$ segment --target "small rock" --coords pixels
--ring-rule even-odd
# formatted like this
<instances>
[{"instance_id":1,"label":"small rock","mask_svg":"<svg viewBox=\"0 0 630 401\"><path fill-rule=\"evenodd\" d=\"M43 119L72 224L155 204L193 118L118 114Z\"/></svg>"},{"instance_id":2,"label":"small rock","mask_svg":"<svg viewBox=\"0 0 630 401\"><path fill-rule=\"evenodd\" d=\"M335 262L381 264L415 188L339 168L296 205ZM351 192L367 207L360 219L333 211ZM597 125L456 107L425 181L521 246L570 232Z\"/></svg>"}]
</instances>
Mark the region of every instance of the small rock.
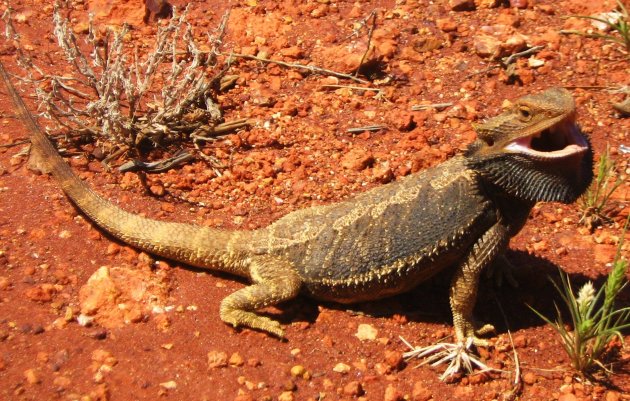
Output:
<instances>
[{"instance_id":1,"label":"small rock","mask_svg":"<svg viewBox=\"0 0 630 401\"><path fill-rule=\"evenodd\" d=\"M378 330L373 327L372 325L368 324L359 324L357 331L354 335L362 341L369 340L374 340L376 339L378 334Z\"/></svg>"},{"instance_id":2,"label":"small rock","mask_svg":"<svg viewBox=\"0 0 630 401\"><path fill-rule=\"evenodd\" d=\"M535 374L531 372L528 372L523 375L523 382L528 385L532 385L536 383L537 382L537 378Z\"/></svg>"},{"instance_id":3,"label":"small rock","mask_svg":"<svg viewBox=\"0 0 630 401\"><path fill-rule=\"evenodd\" d=\"M528 344L528 338L524 335L518 335L514 337L514 347L517 348L525 348Z\"/></svg>"},{"instance_id":4,"label":"small rock","mask_svg":"<svg viewBox=\"0 0 630 401\"><path fill-rule=\"evenodd\" d=\"M343 387L343 393L344 395L354 397L363 395L363 388L360 382L356 381L352 381L348 383Z\"/></svg>"},{"instance_id":5,"label":"small rock","mask_svg":"<svg viewBox=\"0 0 630 401\"><path fill-rule=\"evenodd\" d=\"M417 381L419 382L415 382L412 390L411 399L413 401L429 401L433 397L432 393L429 389L424 386L424 383Z\"/></svg>"},{"instance_id":6,"label":"small rock","mask_svg":"<svg viewBox=\"0 0 630 401\"><path fill-rule=\"evenodd\" d=\"M501 46L501 50L502 54L506 54L507 55L516 53L525 50L527 46L527 37L523 35L519 34L514 34L509 37Z\"/></svg>"},{"instance_id":7,"label":"small rock","mask_svg":"<svg viewBox=\"0 0 630 401\"><path fill-rule=\"evenodd\" d=\"M457 30L457 22L450 18L439 18L437 19L436 20L436 24L438 28L444 32L452 32Z\"/></svg>"},{"instance_id":8,"label":"small rock","mask_svg":"<svg viewBox=\"0 0 630 401\"><path fill-rule=\"evenodd\" d=\"M394 370L398 370L401 369L404 364L404 359L402 353L397 351L390 350L386 350L385 353L385 363Z\"/></svg>"},{"instance_id":9,"label":"small rock","mask_svg":"<svg viewBox=\"0 0 630 401\"><path fill-rule=\"evenodd\" d=\"M496 38L492 36L482 34L474 37L473 46L476 54L481 57L486 58L493 58L499 56L500 50L501 42Z\"/></svg>"},{"instance_id":10,"label":"small rock","mask_svg":"<svg viewBox=\"0 0 630 401\"><path fill-rule=\"evenodd\" d=\"M28 370L24 371L24 376L28 384L32 385L41 383L41 380L35 369L26 369Z\"/></svg>"},{"instance_id":11,"label":"small rock","mask_svg":"<svg viewBox=\"0 0 630 401\"><path fill-rule=\"evenodd\" d=\"M291 380L286 380L283 385L282 388L286 391L294 391L297 389L297 385Z\"/></svg>"},{"instance_id":12,"label":"small rock","mask_svg":"<svg viewBox=\"0 0 630 401\"><path fill-rule=\"evenodd\" d=\"M150 186L150 192L154 195L160 197L164 195L166 191L165 190L164 186L159 184L155 184Z\"/></svg>"},{"instance_id":13,"label":"small rock","mask_svg":"<svg viewBox=\"0 0 630 401\"><path fill-rule=\"evenodd\" d=\"M292 391L283 391L278 397L278 401L294 401L295 397Z\"/></svg>"},{"instance_id":14,"label":"small rock","mask_svg":"<svg viewBox=\"0 0 630 401\"><path fill-rule=\"evenodd\" d=\"M357 171L361 171L370 166L374 163L375 159L373 155L366 151L358 149L351 149L348 153L344 155L341 161L341 166L346 169Z\"/></svg>"},{"instance_id":15,"label":"small rock","mask_svg":"<svg viewBox=\"0 0 630 401\"><path fill-rule=\"evenodd\" d=\"M50 302L53 296L56 292L56 288L50 284L42 284L34 287L30 288L25 291L25 295L29 300L37 302Z\"/></svg>"},{"instance_id":16,"label":"small rock","mask_svg":"<svg viewBox=\"0 0 630 401\"><path fill-rule=\"evenodd\" d=\"M68 389L71 384L71 379L65 376L57 376L53 381L53 383L54 387L58 390L64 390Z\"/></svg>"},{"instance_id":17,"label":"small rock","mask_svg":"<svg viewBox=\"0 0 630 401\"><path fill-rule=\"evenodd\" d=\"M374 364L374 370L375 370L377 374L382 376L391 372L391 367L384 363L379 363L381 362Z\"/></svg>"},{"instance_id":18,"label":"small rock","mask_svg":"<svg viewBox=\"0 0 630 401\"><path fill-rule=\"evenodd\" d=\"M8 287L9 289L10 282L8 278L9 277L1 276L0 277L0 290L6 290Z\"/></svg>"},{"instance_id":19,"label":"small rock","mask_svg":"<svg viewBox=\"0 0 630 401\"><path fill-rule=\"evenodd\" d=\"M558 401L578 401L577 397L574 394L570 393L564 393L563 395L562 393L558 399Z\"/></svg>"},{"instance_id":20,"label":"small rock","mask_svg":"<svg viewBox=\"0 0 630 401\"><path fill-rule=\"evenodd\" d=\"M454 11L471 11L475 10L476 6L474 0L449 0L449 5L451 10Z\"/></svg>"},{"instance_id":21,"label":"small rock","mask_svg":"<svg viewBox=\"0 0 630 401\"><path fill-rule=\"evenodd\" d=\"M538 242L536 242L533 244L533 248L535 252L542 252L547 250L548 249L548 245L546 241L542 240Z\"/></svg>"},{"instance_id":22,"label":"small rock","mask_svg":"<svg viewBox=\"0 0 630 401\"><path fill-rule=\"evenodd\" d=\"M177 388L177 384L176 382L171 380L172 381L163 382L159 384L162 387L168 390L172 390Z\"/></svg>"},{"instance_id":23,"label":"small rock","mask_svg":"<svg viewBox=\"0 0 630 401\"><path fill-rule=\"evenodd\" d=\"M404 400L403 396L399 390L392 384L390 383L387 387L384 393L383 400L384 401L400 401Z\"/></svg>"},{"instance_id":24,"label":"small rock","mask_svg":"<svg viewBox=\"0 0 630 401\"><path fill-rule=\"evenodd\" d=\"M504 25L508 26L517 27L520 25L520 18L518 14L506 13L505 12L499 14L496 19L495 22L496 25Z\"/></svg>"},{"instance_id":25,"label":"small rock","mask_svg":"<svg viewBox=\"0 0 630 401\"><path fill-rule=\"evenodd\" d=\"M444 44L443 40L439 38L435 37L425 37L415 40L412 45L414 50L419 53L423 53L432 51L441 48Z\"/></svg>"},{"instance_id":26,"label":"small rock","mask_svg":"<svg viewBox=\"0 0 630 401\"><path fill-rule=\"evenodd\" d=\"M290 372L291 376L296 377L301 377L306 373L306 369L304 366L300 365L294 365L290 370Z\"/></svg>"},{"instance_id":27,"label":"small rock","mask_svg":"<svg viewBox=\"0 0 630 401\"><path fill-rule=\"evenodd\" d=\"M343 374L345 374L349 372L351 368L349 365L342 363L338 363L338 364L334 366L332 370L335 372Z\"/></svg>"},{"instance_id":28,"label":"small rock","mask_svg":"<svg viewBox=\"0 0 630 401\"><path fill-rule=\"evenodd\" d=\"M478 8L494 8L499 6L502 2L501 0L476 0L475 2Z\"/></svg>"},{"instance_id":29,"label":"small rock","mask_svg":"<svg viewBox=\"0 0 630 401\"><path fill-rule=\"evenodd\" d=\"M240 354L235 352L230 357L228 362L230 366L232 366L239 367L244 365L244 360L241 356Z\"/></svg>"},{"instance_id":30,"label":"small rock","mask_svg":"<svg viewBox=\"0 0 630 401\"><path fill-rule=\"evenodd\" d=\"M292 46L292 47L285 48L280 50L280 54L281 54L286 57L296 59L302 58L303 54L303 50L296 46Z\"/></svg>"},{"instance_id":31,"label":"small rock","mask_svg":"<svg viewBox=\"0 0 630 401\"><path fill-rule=\"evenodd\" d=\"M226 367L228 363L228 358L226 352L216 351L210 351L207 355L208 365L208 369L221 368Z\"/></svg>"},{"instance_id":32,"label":"small rock","mask_svg":"<svg viewBox=\"0 0 630 401\"><path fill-rule=\"evenodd\" d=\"M528 0L510 0L509 2L511 7L522 9L524 9L528 7Z\"/></svg>"},{"instance_id":33,"label":"small rock","mask_svg":"<svg viewBox=\"0 0 630 401\"><path fill-rule=\"evenodd\" d=\"M255 400L251 393L241 393L243 394L238 394L234 399L234 401L253 401Z\"/></svg>"}]
</instances>

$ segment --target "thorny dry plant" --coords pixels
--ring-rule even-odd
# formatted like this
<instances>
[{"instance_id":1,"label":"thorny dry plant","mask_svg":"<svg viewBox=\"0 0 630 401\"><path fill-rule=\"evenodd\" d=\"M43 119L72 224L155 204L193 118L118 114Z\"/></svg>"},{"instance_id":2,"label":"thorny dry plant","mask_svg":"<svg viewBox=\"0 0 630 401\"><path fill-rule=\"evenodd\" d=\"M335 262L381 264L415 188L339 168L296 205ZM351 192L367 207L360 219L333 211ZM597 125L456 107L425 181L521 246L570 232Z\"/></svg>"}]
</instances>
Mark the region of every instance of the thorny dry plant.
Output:
<instances>
[{"instance_id":1,"label":"thorny dry plant","mask_svg":"<svg viewBox=\"0 0 630 401\"><path fill-rule=\"evenodd\" d=\"M227 130L221 125L222 113L213 96L228 68L218 71L214 77L208 78L207 67L215 67L227 24L228 14L224 15L216 31L207 35L207 43L200 45L194 37L191 25L186 20L187 8L179 16L175 11L166 25L159 28L152 50L142 55L137 48L130 46L127 39L129 27L125 25L118 31L109 30L100 38L90 17L85 42L90 54L85 53L57 3L53 12L54 33L58 44L73 71L71 76L48 74L34 64L18 46L18 61L29 77L25 79L35 84L41 114L55 122L57 126L52 129L102 138L124 148L136 149L142 145L163 145L191 138L199 150L198 143ZM6 24L6 37L19 43L19 38L12 26L9 12L2 16ZM228 123L233 130L247 124L244 120L240 124Z\"/></svg>"}]
</instances>

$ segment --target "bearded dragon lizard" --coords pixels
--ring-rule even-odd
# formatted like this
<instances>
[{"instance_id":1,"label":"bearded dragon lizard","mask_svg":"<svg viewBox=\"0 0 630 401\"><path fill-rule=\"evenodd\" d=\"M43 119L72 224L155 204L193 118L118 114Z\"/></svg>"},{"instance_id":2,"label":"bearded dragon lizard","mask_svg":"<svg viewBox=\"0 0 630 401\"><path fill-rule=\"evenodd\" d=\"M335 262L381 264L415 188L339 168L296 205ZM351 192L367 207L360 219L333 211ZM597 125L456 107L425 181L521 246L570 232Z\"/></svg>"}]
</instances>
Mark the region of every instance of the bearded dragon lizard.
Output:
<instances>
[{"instance_id":1,"label":"bearded dragon lizard","mask_svg":"<svg viewBox=\"0 0 630 401\"><path fill-rule=\"evenodd\" d=\"M344 304L379 299L407 291L441 271L452 267L453 274L450 289L450 303L457 342L486 343L478 336L490 327L476 327L473 317L480 273L505 252L509 241L523 226L532 207L538 201L572 202L587 188L592 178L592 151L589 142L577 126L575 105L569 91L554 87L538 94L523 96L502 114L473 126L479 136L465 152L437 166L373 189L341 203L312 207L290 213L265 228L249 231L228 231L184 223L158 221L127 212L97 194L75 174L58 153L26 107L0 63L0 75L30 136L33 149L70 199L95 224L121 241L144 251L193 266L221 271L247 278L252 283L221 300L220 313L221 320L231 325L254 328L282 338L284 331L278 322L257 313L259 309L293 299L299 294Z\"/></svg>"}]
</instances>

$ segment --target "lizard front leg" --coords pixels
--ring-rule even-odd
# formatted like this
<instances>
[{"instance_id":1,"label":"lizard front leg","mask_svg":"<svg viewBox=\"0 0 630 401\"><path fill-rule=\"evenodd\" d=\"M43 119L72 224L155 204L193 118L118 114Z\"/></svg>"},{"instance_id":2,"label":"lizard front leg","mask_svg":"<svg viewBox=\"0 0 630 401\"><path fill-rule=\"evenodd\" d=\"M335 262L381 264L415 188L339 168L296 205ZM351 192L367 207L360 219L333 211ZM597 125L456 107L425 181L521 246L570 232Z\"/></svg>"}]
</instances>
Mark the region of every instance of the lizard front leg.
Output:
<instances>
[{"instance_id":1,"label":"lizard front leg","mask_svg":"<svg viewBox=\"0 0 630 401\"><path fill-rule=\"evenodd\" d=\"M480 274L486 267L494 261L497 256L503 253L509 241L509 233L507 228L499 221L486 232L473 246L468 255L456 271L450 287L450 303L453 316L453 322L457 341L462 343L471 338L475 345L487 345L487 340L478 339L477 335L482 335L495 329L490 325L486 325L480 328L476 327L473 317L473 311L476 300Z\"/></svg>"},{"instance_id":2,"label":"lizard front leg","mask_svg":"<svg viewBox=\"0 0 630 401\"><path fill-rule=\"evenodd\" d=\"M405 358L427 358L422 364L428 363L435 366L445 363L449 364L445 372L441 375L441 379L445 380L461 370L472 372L475 367L485 370L491 369L469 352L470 346L475 345L486 345L487 341L477 337L495 329L490 325L486 325L480 328L476 327L473 317L473 311L476 299L480 273L500 254L505 250L510 237L509 232L501 222L497 222L474 244L464 260L457 269L452 281L450 292L450 300L456 337L456 344L440 343L425 347L414 347L402 338L411 350L403 354Z\"/></svg>"},{"instance_id":3,"label":"lizard front leg","mask_svg":"<svg viewBox=\"0 0 630 401\"><path fill-rule=\"evenodd\" d=\"M223 299L220 309L220 317L223 321L236 327L243 326L267 332L278 337L283 338L284 332L280 323L267 317L258 315L255 311L264 307L274 305L293 298L297 296L302 285L302 281L290 263L279 258L271 256L255 256L250 259L249 269L252 285L246 287L235 292Z\"/></svg>"}]
</instances>

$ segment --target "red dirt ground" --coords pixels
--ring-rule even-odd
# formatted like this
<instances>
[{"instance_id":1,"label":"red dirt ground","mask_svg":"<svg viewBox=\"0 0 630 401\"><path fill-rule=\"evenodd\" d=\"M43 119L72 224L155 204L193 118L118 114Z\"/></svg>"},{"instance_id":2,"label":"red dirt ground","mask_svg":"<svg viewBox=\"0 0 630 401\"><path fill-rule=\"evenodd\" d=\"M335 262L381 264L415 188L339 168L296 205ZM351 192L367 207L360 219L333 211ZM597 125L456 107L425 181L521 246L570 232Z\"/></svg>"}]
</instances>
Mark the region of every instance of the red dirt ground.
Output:
<instances>
[{"instance_id":1,"label":"red dirt ground","mask_svg":"<svg viewBox=\"0 0 630 401\"><path fill-rule=\"evenodd\" d=\"M629 144L630 120L621 118L609 103L624 97L601 89L626 85L630 76L628 56L618 45L599 39L561 35L560 29L590 29L589 22L563 16L613 10L614 1L567 1L521 0L488 8L489 1L480 0L475 11L452 11L453 1L222 1L174 1L175 6L190 6L188 19L199 37L216 28L223 13L232 7L223 51L256 55L348 73L367 47L366 28L351 34L374 9L377 15L372 57L380 66L371 86L383 90L380 98L376 92L322 88L322 84L366 85L254 61L238 60L229 73L240 75L236 86L219 98L227 120L245 117L256 122L251 127L213 142L205 149L227 165L220 178L202 161L147 178L151 189L164 195L149 197L135 174L107 172L91 157L95 145L84 145L70 161L77 173L99 192L133 212L160 219L192 222L230 229L258 228L295 209L336 201L438 163L463 150L475 136L470 123L497 114L505 100L552 86L567 86L575 96L582 128L589 134L598 156L609 143L621 178L626 180L611 201L613 222L591 232L577 224L581 213L578 205L540 204L523 230L512 242L508 257L517 268L518 289L483 284L477 305L478 319L496 324L498 332L489 348L479 350L483 361L505 372L475 375L450 384L439 381L440 369L403 362L401 336L416 345L428 345L452 333L446 280L439 277L404 296L355 306L354 310L301 298L268 311L286 326L287 342L250 330L235 330L219 321L218 306L222 298L245 284L228 277L152 259L109 238L82 217L49 177L35 174L27 168L22 146L0 146L0 400L344 400L505 400L511 392L515 364L507 330L512 333L524 384L517 395L524 400L630 400L629 349L619 351L615 372L607 381L586 381L575 374L555 332L528 309L527 304L551 315L557 295L547 279L560 266L578 286L590 279L600 286L612 260L630 204L628 155L619 150ZM52 6L29 0L11 0L10 4L22 47L39 65L61 74L62 56L51 33ZM95 12L98 26L130 24L129 46L149 46L161 21L143 25L144 9L140 1L70 1L70 24L82 33L88 11ZM521 50L524 44L545 46L531 61L524 57L515 63L520 82L510 83L504 69L485 71L493 63L479 46L490 41L495 37L505 55ZM5 93L1 97L0 144L11 145L28 137ZM15 43L1 41L2 62L17 76L23 73L15 64ZM411 111L413 104L453 102L446 110ZM350 134L346 129L376 124L388 126L387 130ZM19 84L31 108L33 87ZM96 320L87 325L82 313L96 313ZM627 290L620 302L630 304Z\"/></svg>"}]
</instances>

